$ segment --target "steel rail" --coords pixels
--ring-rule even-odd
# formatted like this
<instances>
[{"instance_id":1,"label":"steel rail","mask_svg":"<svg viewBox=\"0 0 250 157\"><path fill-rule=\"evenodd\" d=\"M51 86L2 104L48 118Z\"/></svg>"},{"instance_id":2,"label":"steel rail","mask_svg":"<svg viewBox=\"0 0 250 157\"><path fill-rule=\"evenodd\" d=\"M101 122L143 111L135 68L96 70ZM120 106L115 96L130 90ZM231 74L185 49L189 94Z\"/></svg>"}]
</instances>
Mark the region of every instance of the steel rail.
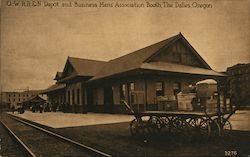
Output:
<instances>
[{"instance_id":1,"label":"steel rail","mask_svg":"<svg viewBox=\"0 0 250 157\"><path fill-rule=\"evenodd\" d=\"M92 153L93 153L97 156L110 157L112 157L112 155L108 154L91 147L75 141L73 140L58 134L51 131L47 130L43 128L30 123L20 119L15 116L11 115L10 115L13 119L29 126L39 130L53 136L65 141L66 141L77 146L86 150Z\"/></svg>"},{"instance_id":2,"label":"steel rail","mask_svg":"<svg viewBox=\"0 0 250 157\"><path fill-rule=\"evenodd\" d=\"M1 121L1 123L4 127L11 135L19 145L21 145L24 150L25 150L25 154L29 156L30 157L36 157L36 155L25 145L23 141L19 138L18 137L5 123Z\"/></svg>"}]
</instances>

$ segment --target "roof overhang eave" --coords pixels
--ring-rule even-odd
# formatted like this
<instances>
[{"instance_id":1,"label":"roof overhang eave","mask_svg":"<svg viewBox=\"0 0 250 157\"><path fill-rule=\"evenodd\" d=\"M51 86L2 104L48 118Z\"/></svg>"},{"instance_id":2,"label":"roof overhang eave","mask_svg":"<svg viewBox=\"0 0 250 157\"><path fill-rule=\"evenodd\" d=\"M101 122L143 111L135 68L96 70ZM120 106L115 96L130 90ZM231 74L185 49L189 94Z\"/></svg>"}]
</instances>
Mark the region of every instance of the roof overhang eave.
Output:
<instances>
[{"instance_id":1,"label":"roof overhang eave","mask_svg":"<svg viewBox=\"0 0 250 157\"><path fill-rule=\"evenodd\" d=\"M57 91L64 89L66 87L60 87L62 88L53 89L42 92L41 94L47 94Z\"/></svg>"},{"instance_id":2,"label":"roof overhang eave","mask_svg":"<svg viewBox=\"0 0 250 157\"><path fill-rule=\"evenodd\" d=\"M206 76L221 77L226 77L227 75L216 72L212 70L214 74L204 73L197 73L199 72L195 73L196 72L190 73L182 71L165 70L161 69L162 68L158 69L154 68L148 68L142 67L139 69L146 70L159 71L169 73L177 73L181 74L194 75L202 75Z\"/></svg>"},{"instance_id":3,"label":"roof overhang eave","mask_svg":"<svg viewBox=\"0 0 250 157\"><path fill-rule=\"evenodd\" d=\"M87 81L88 82L90 82L88 83L96 81L100 80L114 77L126 74L128 74L135 71L141 69L139 68L132 68L132 69L120 72L117 72L110 75L107 75L99 77L94 77Z\"/></svg>"}]
</instances>

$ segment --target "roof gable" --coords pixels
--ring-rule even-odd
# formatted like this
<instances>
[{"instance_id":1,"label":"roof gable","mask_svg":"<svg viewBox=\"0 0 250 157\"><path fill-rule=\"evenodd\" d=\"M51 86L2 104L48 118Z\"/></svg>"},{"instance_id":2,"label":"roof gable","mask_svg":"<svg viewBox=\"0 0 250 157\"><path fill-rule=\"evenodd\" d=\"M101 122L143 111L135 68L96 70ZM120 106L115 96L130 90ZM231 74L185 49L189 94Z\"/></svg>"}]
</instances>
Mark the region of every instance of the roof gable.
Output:
<instances>
[{"instance_id":1,"label":"roof gable","mask_svg":"<svg viewBox=\"0 0 250 157\"><path fill-rule=\"evenodd\" d=\"M175 40L167 45L163 46L162 48L147 59L143 62L153 62L157 61L164 62L169 62L181 64L203 68L212 70L211 68L205 61L197 52L185 38L181 33L175 38Z\"/></svg>"},{"instance_id":2,"label":"roof gable","mask_svg":"<svg viewBox=\"0 0 250 157\"><path fill-rule=\"evenodd\" d=\"M62 72L57 72L55 78L54 76L54 80L59 80L62 76Z\"/></svg>"},{"instance_id":3,"label":"roof gable","mask_svg":"<svg viewBox=\"0 0 250 157\"><path fill-rule=\"evenodd\" d=\"M68 76L75 76L73 75L80 76L94 76L106 62L105 61L101 61L85 59L80 58L68 57L68 58L65 65L62 76L64 78Z\"/></svg>"},{"instance_id":4,"label":"roof gable","mask_svg":"<svg viewBox=\"0 0 250 157\"><path fill-rule=\"evenodd\" d=\"M64 67L62 74L62 78L75 74L76 74L76 71L72 64L69 60L69 56Z\"/></svg>"},{"instance_id":5,"label":"roof gable","mask_svg":"<svg viewBox=\"0 0 250 157\"><path fill-rule=\"evenodd\" d=\"M133 52L123 56L117 58L106 63L104 67L96 74L97 75L90 80L93 80L99 79L101 78L116 74L132 70L140 67L142 63L155 53L165 45L169 44L177 38L178 35L174 36L159 42L146 47Z\"/></svg>"},{"instance_id":6,"label":"roof gable","mask_svg":"<svg viewBox=\"0 0 250 157\"><path fill-rule=\"evenodd\" d=\"M32 102L45 102L46 100L40 96L38 95L36 95L34 96L29 99L25 101L23 101L23 103Z\"/></svg>"},{"instance_id":7,"label":"roof gable","mask_svg":"<svg viewBox=\"0 0 250 157\"><path fill-rule=\"evenodd\" d=\"M191 69L188 67L196 68L200 68L208 70L212 70L211 68L202 58L184 37L181 33L164 40L141 49L107 62L94 60L85 59L69 57L68 58L63 71L63 76L62 80L67 79L71 79L77 76L86 76L93 77L89 81L97 80L103 78L130 71L132 70L152 68L156 71L158 67L160 70L167 71L166 64L160 66L158 65L147 65L156 62L164 63L164 60L162 60L162 56L159 57L159 55L175 55L175 53L171 52L173 47L177 45L178 42L180 42L185 53L191 58L189 62L193 62L189 64L188 62L180 63L176 62L181 65L181 64L185 64L182 66L189 66L185 68ZM204 74L205 71L196 70L194 74ZM173 64L177 64L175 63L170 63L174 61L172 60L166 60L165 63ZM217 75L217 73L211 73L211 75ZM161 68L164 66L165 70ZM185 59L185 55L183 58Z\"/></svg>"}]
</instances>

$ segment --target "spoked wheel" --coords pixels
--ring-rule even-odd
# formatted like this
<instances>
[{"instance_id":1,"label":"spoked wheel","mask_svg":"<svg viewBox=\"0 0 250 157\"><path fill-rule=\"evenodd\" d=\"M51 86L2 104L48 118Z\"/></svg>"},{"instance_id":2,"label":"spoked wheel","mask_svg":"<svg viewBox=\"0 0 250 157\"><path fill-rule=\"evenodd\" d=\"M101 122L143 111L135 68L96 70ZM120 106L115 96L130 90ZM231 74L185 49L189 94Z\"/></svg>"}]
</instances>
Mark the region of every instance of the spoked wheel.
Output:
<instances>
[{"instance_id":1,"label":"spoked wheel","mask_svg":"<svg viewBox=\"0 0 250 157\"><path fill-rule=\"evenodd\" d=\"M198 118L189 118L187 121L187 122L189 126L189 134L190 136L197 135L199 131L199 124L200 126L199 122L200 123Z\"/></svg>"},{"instance_id":2,"label":"spoked wheel","mask_svg":"<svg viewBox=\"0 0 250 157\"><path fill-rule=\"evenodd\" d=\"M225 120L224 123L224 125L221 130L223 130L221 132L221 136L225 136L226 134L226 133L228 134L226 135L230 135L232 130L232 126L230 122L231 121ZM228 137L229 137L229 136L226 136Z\"/></svg>"},{"instance_id":3,"label":"spoked wheel","mask_svg":"<svg viewBox=\"0 0 250 157\"><path fill-rule=\"evenodd\" d=\"M130 126L130 132L132 136L137 136L135 137L143 136L145 133L145 129L141 123L137 121L139 120L135 119L131 121Z\"/></svg>"},{"instance_id":4,"label":"spoked wheel","mask_svg":"<svg viewBox=\"0 0 250 157\"><path fill-rule=\"evenodd\" d=\"M169 134L171 127L171 117L162 117L160 118L161 124L161 131L164 132L168 132Z\"/></svg>"},{"instance_id":5,"label":"spoked wheel","mask_svg":"<svg viewBox=\"0 0 250 157\"><path fill-rule=\"evenodd\" d=\"M221 128L219 124L218 124L216 119L212 120L209 121L211 129L211 135L209 136L214 137L218 137L221 133Z\"/></svg>"},{"instance_id":6,"label":"spoked wheel","mask_svg":"<svg viewBox=\"0 0 250 157\"><path fill-rule=\"evenodd\" d=\"M199 118L190 118L187 120L188 126L189 124L190 129L194 130L199 129L199 128L201 121Z\"/></svg>"},{"instance_id":7,"label":"spoked wheel","mask_svg":"<svg viewBox=\"0 0 250 157\"><path fill-rule=\"evenodd\" d=\"M220 136L224 136L225 135L225 131L226 132L230 133L232 129L232 126L229 120L227 120L223 117L220 118L222 119L216 118L215 121L217 123L218 127L220 130L218 134Z\"/></svg>"},{"instance_id":8,"label":"spoked wheel","mask_svg":"<svg viewBox=\"0 0 250 157\"><path fill-rule=\"evenodd\" d=\"M225 120L224 121L223 131L228 131L226 130L231 131L232 130L232 126L230 122L231 121Z\"/></svg>"},{"instance_id":9,"label":"spoked wheel","mask_svg":"<svg viewBox=\"0 0 250 157\"><path fill-rule=\"evenodd\" d=\"M159 117L155 116L151 116L147 123L148 123L148 125L150 132L148 133L153 134L159 134L161 132L162 124L161 119Z\"/></svg>"},{"instance_id":10,"label":"spoked wheel","mask_svg":"<svg viewBox=\"0 0 250 157\"><path fill-rule=\"evenodd\" d=\"M189 131L190 135L200 135L205 137L209 137L211 134L211 128L210 123L208 119L200 118L191 118L187 120L189 127L190 130Z\"/></svg>"},{"instance_id":11,"label":"spoked wheel","mask_svg":"<svg viewBox=\"0 0 250 157\"><path fill-rule=\"evenodd\" d=\"M200 119L197 119L198 129L200 135L206 137L210 137L211 133L211 131L210 120L202 118L198 118Z\"/></svg>"},{"instance_id":12,"label":"spoked wheel","mask_svg":"<svg viewBox=\"0 0 250 157\"><path fill-rule=\"evenodd\" d=\"M173 127L173 129L172 127L173 132L178 133L186 133L184 134L188 133L189 127L189 126L185 118L176 117L173 121L172 123Z\"/></svg>"}]
</instances>

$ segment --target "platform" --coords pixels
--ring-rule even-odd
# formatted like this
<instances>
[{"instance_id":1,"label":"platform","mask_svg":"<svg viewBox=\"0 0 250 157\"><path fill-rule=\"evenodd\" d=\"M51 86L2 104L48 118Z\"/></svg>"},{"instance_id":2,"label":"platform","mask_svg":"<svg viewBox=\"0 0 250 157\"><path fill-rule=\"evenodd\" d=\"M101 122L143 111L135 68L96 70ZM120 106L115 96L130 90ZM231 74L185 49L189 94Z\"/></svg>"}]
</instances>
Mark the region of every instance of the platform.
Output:
<instances>
[{"instance_id":1,"label":"platform","mask_svg":"<svg viewBox=\"0 0 250 157\"><path fill-rule=\"evenodd\" d=\"M20 114L16 112L14 114L10 113L8 114L11 114L15 116L30 120L40 124L54 128L77 127L75 126L88 126L93 125L108 124L125 122L129 122L133 120L133 116L131 115L113 114L97 113L77 114L73 113L53 112L49 112L37 113L39 112L34 113L29 111L25 111L25 113L21 114Z\"/></svg>"},{"instance_id":2,"label":"platform","mask_svg":"<svg viewBox=\"0 0 250 157\"><path fill-rule=\"evenodd\" d=\"M232 129L235 130L246 131L250 131L250 110L239 110L235 112L237 113L231 116L233 117L230 117L229 121L230 121L232 125Z\"/></svg>"},{"instance_id":3,"label":"platform","mask_svg":"<svg viewBox=\"0 0 250 157\"><path fill-rule=\"evenodd\" d=\"M26 110L24 114L18 114L16 111L13 115L33 121L53 128L63 128L67 127L86 126L95 125L116 123L129 122L133 120L134 118L134 115L116 114L94 113L80 114L71 113L53 112L34 113ZM235 112L237 113L231 116L229 120L231 122L233 130L250 131L250 121L249 123L250 115L250 111L248 110L240 110ZM13 113L8 113L11 114Z\"/></svg>"}]
</instances>

